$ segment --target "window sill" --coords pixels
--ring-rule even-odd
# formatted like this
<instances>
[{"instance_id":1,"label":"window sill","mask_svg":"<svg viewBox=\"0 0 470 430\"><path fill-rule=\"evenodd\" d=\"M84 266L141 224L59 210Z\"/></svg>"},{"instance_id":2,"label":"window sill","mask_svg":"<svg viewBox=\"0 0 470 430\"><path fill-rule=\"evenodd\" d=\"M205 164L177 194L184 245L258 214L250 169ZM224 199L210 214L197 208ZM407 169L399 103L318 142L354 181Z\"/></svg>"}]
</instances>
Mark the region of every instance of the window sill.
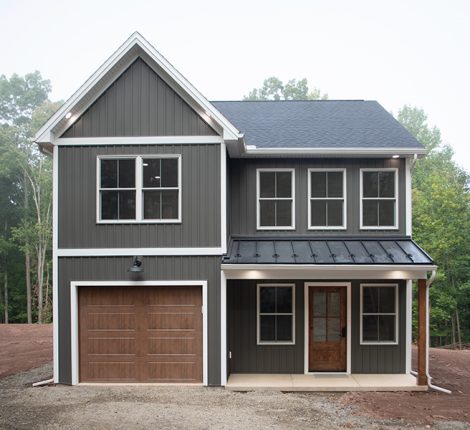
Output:
<instances>
[{"instance_id":1,"label":"window sill","mask_svg":"<svg viewBox=\"0 0 470 430\"><path fill-rule=\"evenodd\" d=\"M396 346L400 343L396 342L390 342L386 341L380 342L381 341L373 342L362 342L361 340L360 345L363 346L388 346Z\"/></svg>"},{"instance_id":2,"label":"window sill","mask_svg":"<svg viewBox=\"0 0 470 430\"><path fill-rule=\"evenodd\" d=\"M399 227L397 226L392 226L376 227L370 226L372 227L366 226L361 226L360 229L362 231L371 231L390 230L399 230Z\"/></svg>"},{"instance_id":3,"label":"window sill","mask_svg":"<svg viewBox=\"0 0 470 430\"><path fill-rule=\"evenodd\" d=\"M281 345L285 346L289 345L291 346L295 346L295 342L259 342L258 341L257 346L277 346Z\"/></svg>"},{"instance_id":4,"label":"window sill","mask_svg":"<svg viewBox=\"0 0 470 430\"><path fill-rule=\"evenodd\" d=\"M182 220L99 220L95 223L99 225L121 224L182 224Z\"/></svg>"},{"instance_id":5,"label":"window sill","mask_svg":"<svg viewBox=\"0 0 470 430\"><path fill-rule=\"evenodd\" d=\"M295 230L295 226L285 227L276 227L278 226L270 227L259 227L261 226L257 227L257 231L290 231Z\"/></svg>"},{"instance_id":6,"label":"window sill","mask_svg":"<svg viewBox=\"0 0 470 430\"><path fill-rule=\"evenodd\" d=\"M322 231L323 230L334 230L338 231L343 230L347 230L347 226L334 227L322 226L310 226L309 225L308 230Z\"/></svg>"}]
</instances>

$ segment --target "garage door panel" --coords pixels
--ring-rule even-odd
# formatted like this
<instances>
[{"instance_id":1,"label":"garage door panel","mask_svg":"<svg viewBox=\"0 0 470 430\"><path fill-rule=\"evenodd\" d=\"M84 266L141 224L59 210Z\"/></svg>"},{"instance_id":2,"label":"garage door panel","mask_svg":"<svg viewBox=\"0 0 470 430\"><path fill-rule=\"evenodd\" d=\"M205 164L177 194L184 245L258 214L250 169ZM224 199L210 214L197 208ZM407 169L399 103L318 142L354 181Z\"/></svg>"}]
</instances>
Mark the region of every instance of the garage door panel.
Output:
<instances>
[{"instance_id":1,"label":"garage door panel","mask_svg":"<svg viewBox=\"0 0 470 430\"><path fill-rule=\"evenodd\" d=\"M107 382L127 381L140 382L202 382L202 287L180 287L85 287L79 289L80 335L80 381Z\"/></svg>"},{"instance_id":2,"label":"garage door panel","mask_svg":"<svg viewBox=\"0 0 470 430\"><path fill-rule=\"evenodd\" d=\"M88 337L87 351L89 355L94 355L98 354L105 355L128 355L135 356L136 346L136 339L129 337Z\"/></svg>"},{"instance_id":3,"label":"garage door panel","mask_svg":"<svg viewBox=\"0 0 470 430\"><path fill-rule=\"evenodd\" d=\"M88 376L87 380L90 382L138 382L138 371L136 363L133 361L116 361L112 362L108 361L90 361L88 364Z\"/></svg>"},{"instance_id":4,"label":"garage door panel","mask_svg":"<svg viewBox=\"0 0 470 430\"><path fill-rule=\"evenodd\" d=\"M174 311L170 312L154 312L152 311L148 313L148 328L156 330L193 330L196 324L196 320L195 309L191 312L178 312Z\"/></svg>"},{"instance_id":5,"label":"garage door panel","mask_svg":"<svg viewBox=\"0 0 470 430\"><path fill-rule=\"evenodd\" d=\"M172 382L189 383L197 382L197 379L193 376L198 373L198 363L189 361L188 362L182 361L176 361L162 362L149 362L147 368L148 372L147 376L150 381L168 383Z\"/></svg>"},{"instance_id":6,"label":"garage door panel","mask_svg":"<svg viewBox=\"0 0 470 430\"><path fill-rule=\"evenodd\" d=\"M102 330L106 331L119 330L136 330L136 325L135 306L127 307L125 312L113 312L111 311L107 312L92 308L92 311L88 312L87 327L88 330ZM128 311L132 309L132 313Z\"/></svg>"},{"instance_id":7,"label":"garage door panel","mask_svg":"<svg viewBox=\"0 0 470 430\"><path fill-rule=\"evenodd\" d=\"M195 356L199 353L199 349L197 344L199 340L192 337L161 337L157 338L149 338L148 343L148 354L153 355L168 355L166 354L175 355L187 355L189 354Z\"/></svg>"}]
</instances>

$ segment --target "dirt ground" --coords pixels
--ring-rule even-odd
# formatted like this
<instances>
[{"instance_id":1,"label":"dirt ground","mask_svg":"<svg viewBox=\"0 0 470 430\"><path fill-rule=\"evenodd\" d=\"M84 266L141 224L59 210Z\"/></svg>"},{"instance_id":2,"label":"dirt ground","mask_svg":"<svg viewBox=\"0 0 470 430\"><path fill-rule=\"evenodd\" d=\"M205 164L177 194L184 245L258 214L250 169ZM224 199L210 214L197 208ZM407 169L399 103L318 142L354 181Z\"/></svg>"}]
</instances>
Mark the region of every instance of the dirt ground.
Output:
<instances>
[{"instance_id":1,"label":"dirt ground","mask_svg":"<svg viewBox=\"0 0 470 430\"><path fill-rule=\"evenodd\" d=\"M6 376L37 367L50 362L52 359L52 324L45 324L41 325L37 324L0 324L0 378Z\"/></svg>"},{"instance_id":2,"label":"dirt ground","mask_svg":"<svg viewBox=\"0 0 470 430\"><path fill-rule=\"evenodd\" d=\"M422 429L431 428L439 430L458 429L470 429L470 425L460 422L438 421L431 426L407 422L403 420L376 418L362 413L357 406L345 404L341 400L345 394L260 392L237 393L218 388L186 387L118 386L89 386L73 387L60 385L37 388L31 388L31 382L49 378L52 372L51 364L1 379L0 380L0 429L118 429L241 429L245 430L276 429L299 429L314 428L330 430L349 429L393 430L404 429Z\"/></svg>"},{"instance_id":3,"label":"dirt ground","mask_svg":"<svg viewBox=\"0 0 470 430\"><path fill-rule=\"evenodd\" d=\"M0 378L0 429L148 429L152 428L185 429L292 429L309 428L332 429L439 429L470 429L470 351L431 350L431 374L435 377L434 383L453 390L452 396L434 392L422 393L296 393L262 392L234 393L221 388L129 386L91 386L71 387L62 385L32 388L31 383L52 377L52 367L50 363L17 374L18 370L38 365L51 360L51 326L0 326L0 372L14 375Z\"/></svg>"},{"instance_id":4,"label":"dirt ground","mask_svg":"<svg viewBox=\"0 0 470 430\"><path fill-rule=\"evenodd\" d=\"M432 384L451 390L451 395L444 394L432 391L425 393L414 392L408 393L347 393L340 400L347 406L358 406L361 413L365 413L369 416L377 418L394 419L402 419L408 422L415 422L423 424L430 424L436 421L450 421L455 420L470 423L470 350L459 351L430 348L430 373L433 378ZM416 348L413 348L413 359L416 364Z\"/></svg>"}]
</instances>

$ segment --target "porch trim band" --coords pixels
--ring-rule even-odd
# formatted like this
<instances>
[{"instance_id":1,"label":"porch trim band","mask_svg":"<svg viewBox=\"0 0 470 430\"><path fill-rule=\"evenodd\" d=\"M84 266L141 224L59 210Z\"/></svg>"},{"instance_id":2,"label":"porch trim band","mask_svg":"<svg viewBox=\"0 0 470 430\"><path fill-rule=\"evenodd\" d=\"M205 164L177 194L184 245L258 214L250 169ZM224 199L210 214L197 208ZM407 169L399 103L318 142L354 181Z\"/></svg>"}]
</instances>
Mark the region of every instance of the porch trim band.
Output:
<instances>
[{"instance_id":1,"label":"porch trim band","mask_svg":"<svg viewBox=\"0 0 470 430\"><path fill-rule=\"evenodd\" d=\"M219 247L215 247L201 248L197 247L181 248L173 247L175 248L62 248L57 250L57 257L90 257L123 256L133 256L137 255L142 256L221 256L223 253L223 248Z\"/></svg>"},{"instance_id":2,"label":"porch trim band","mask_svg":"<svg viewBox=\"0 0 470 430\"><path fill-rule=\"evenodd\" d=\"M364 265L317 265L309 264L305 265L295 264L288 265L282 264L222 264L221 267L224 272L226 279L303 279L307 278L326 279L345 279L349 280L364 279L396 279L411 280L427 277L427 273L437 269L435 265Z\"/></svg>"}]
</instances>

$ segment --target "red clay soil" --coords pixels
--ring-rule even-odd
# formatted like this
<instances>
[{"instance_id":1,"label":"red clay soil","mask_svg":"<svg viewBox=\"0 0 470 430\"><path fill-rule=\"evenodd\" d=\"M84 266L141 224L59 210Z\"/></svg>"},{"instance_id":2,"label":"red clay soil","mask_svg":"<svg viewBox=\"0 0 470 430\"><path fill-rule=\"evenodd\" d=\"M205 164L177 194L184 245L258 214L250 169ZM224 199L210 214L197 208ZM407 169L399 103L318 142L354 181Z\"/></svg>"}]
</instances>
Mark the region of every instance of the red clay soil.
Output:
<instances>
[{"instance_id":1,"label":"red clay soil","mask_svg":"<svg viewBox=\"0 0 470 430\"><path fill-rule=\"evenodd\" d=\"M52 361L52 324L0 324L0 378L37 367Z\"/></svg>"},{"instance_id":2,"label":"red clay soil","mask_svg":"<svg viewBox=\"0 0 470 430\"><path fill-rule=\"evenodd\" d=\"M451 390L452 394L450 395L433 391L424 392L378 393L364 392L346 393L340 400L345 403L358 406L360 412L375 418L394 419L402 419L406 422L412 422L420 424L431 424L436 421L453 421L470 422L470 350L459 351L430 348L430 373L433 378L432 384ZM416 370L416 347L413 351L414 366Z\"/></svg>"}]
</instances>

